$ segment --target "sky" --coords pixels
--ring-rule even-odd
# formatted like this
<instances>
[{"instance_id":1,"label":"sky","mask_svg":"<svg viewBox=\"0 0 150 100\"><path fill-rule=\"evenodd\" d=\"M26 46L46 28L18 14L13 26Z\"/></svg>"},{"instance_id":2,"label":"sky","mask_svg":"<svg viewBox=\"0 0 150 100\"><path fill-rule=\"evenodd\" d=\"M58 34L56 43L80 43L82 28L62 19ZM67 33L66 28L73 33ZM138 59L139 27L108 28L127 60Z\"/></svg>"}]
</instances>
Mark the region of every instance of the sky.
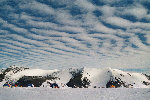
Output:
<instances>
[{"instance_id":1,"label":"sky","mask_svg":"<svg viewBox=\"0 0 150 100\"><path fill-rule=\"evenodd\" d=\"M0 0L0 68L5 68L14 65L27 67L34 68L53 69L57 69L75 67L79 68L82 67L86 67L103 68L107 67L123 69L139 69L150 70L150 4L150 0Z\"/></svg>"}]
</instances>

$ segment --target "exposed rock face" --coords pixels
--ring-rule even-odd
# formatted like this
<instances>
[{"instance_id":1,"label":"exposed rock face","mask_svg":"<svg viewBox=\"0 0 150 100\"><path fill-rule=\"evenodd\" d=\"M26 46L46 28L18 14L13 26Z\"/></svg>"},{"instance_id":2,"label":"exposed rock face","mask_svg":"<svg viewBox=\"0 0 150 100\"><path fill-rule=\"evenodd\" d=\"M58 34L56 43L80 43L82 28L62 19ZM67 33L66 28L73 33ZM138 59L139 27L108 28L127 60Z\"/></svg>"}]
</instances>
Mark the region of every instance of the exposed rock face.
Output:
<instances>
[{"instance_id":1,"label":"exposed rock face","mask_svg":"<svg viewBox=\"0 0 150 100\"><path fill-rule=\"evenodd\" d=\"M88 88L89 84L90 86L90 80L86 78L88 77L83 77L83 70L79 70L78 72L71 72L72 76L72 77L68 83L66 85L69 87L75 88L79 87L80 88L85 87L83 88Z\"/></svg>"},{"instance_id":2,"label":"exposed rock face","mask_svg":"<svg viewBox=\"0 0 150 100\"><path fill-rule=\"evenodd\" d=\"M2 82L4 78L5 75L4 74L0 74L0 82Z\"/></svg>"},{"instance_id":3,"label":"exposed rock face","mask_svg":"<svg viewBox=\"0 0 150 100\"><path fill-rule=\"evenodd\" d=\"M19 72L30 68L20 67L10 66L9 68L3 69L1 71L0 78L0 82L2 82L4 80L2 79L9 80L9 76L10 78L12 74L15 74Z\"/></svg>"},{"instance_id":4,"label":"exposed rock face","mask_svg":"<svg viewBox=\"0 0 150 100\"><path fill-rule=\"evenodd\" d=\"M144 74L142 74L146 76L149 81L150 79L150 75Z\"/></svg>"}]
</instances>

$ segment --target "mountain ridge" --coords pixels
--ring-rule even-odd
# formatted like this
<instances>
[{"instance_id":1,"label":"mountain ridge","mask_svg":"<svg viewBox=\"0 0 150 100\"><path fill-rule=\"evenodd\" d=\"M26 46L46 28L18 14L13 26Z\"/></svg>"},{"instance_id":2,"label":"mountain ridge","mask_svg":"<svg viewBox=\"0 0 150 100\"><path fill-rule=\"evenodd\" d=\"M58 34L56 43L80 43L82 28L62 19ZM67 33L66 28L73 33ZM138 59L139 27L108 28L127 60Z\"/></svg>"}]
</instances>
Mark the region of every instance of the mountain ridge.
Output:
<instances>
[{"instance_id":1,"label":"mountain ridge","mask_svg":"<svg viewBox=\"0 0 150 100\"><path fill-rule=\"evenodd\" d=\"M6 69L1 70L0 77L0 86L1 88L3 84L7 82L12 82L18 85L19 86L27 87L29 83L34 84L35 87L49 87L49 82L53 83L57 83L61 88L63 83L63 86L75 88L79 87L80 88L112 88L110 87L118 88L122 87L131 88L150 88L150 76L145 74L139 73L134 73L122 71L118 69L104 68L105 69L97 68L85 68L87 67L79 68L73 68L58 70L57 69L53 70L33 69L31 69L23 67L13 66L15 67L10 67Z\"/></svg>"}]
</instances>

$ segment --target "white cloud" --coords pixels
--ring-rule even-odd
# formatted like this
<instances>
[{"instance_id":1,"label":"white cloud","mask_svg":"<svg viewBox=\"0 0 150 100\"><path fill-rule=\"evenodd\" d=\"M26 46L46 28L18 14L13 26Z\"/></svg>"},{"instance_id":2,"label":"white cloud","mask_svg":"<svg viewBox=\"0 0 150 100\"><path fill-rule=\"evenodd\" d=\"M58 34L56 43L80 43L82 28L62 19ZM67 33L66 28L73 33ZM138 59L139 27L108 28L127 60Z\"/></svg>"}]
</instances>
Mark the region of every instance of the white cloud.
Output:
<instances>
[{"instance_id":1,"label":"white cloud","mask_svg":"<svg viewBox=\"0 0 150 100\"><path fill-rule=\"evenodd\" d=\"M49 46L49 45L39 41L30 39L28 38L26 38L20 35L12 34L11 35L7 35L7 37L9 37L17 41L22 41L22 42L34 45L41 46Z\"/></svg>"},{"instance_id":2,"label":"white cloud","mask_svg":"<svg viewBox=\"0 0 150 100\"><path fill-rule=\"evenodd\" d=\"M137 22L133 24L134 29L135 28L139 28L143 29L148 30L150 29L150 23Z\"/></svg>"},{"instance_id":3,"label":"white cloud","mask_svg":"<svg viewBox=\"0 0 150 100\"><path fill-rule=\"evenodd\" d=\"M45 36L45 38L52 39L50 36L52 35L60 36L61 37L62 36L63 37L69 36L69 34L67 32L60 32L56 30L51 30L51 29L36 29L36 28L32 28L30 31L37 34L41 36ZM43 38L44 38L44 37Z\"/></svg>"},{"instance_id":4,"label":"white cloud","mask_svg":"<svg viewBox=\"0 0 150 100\"><path fill-rule=\"evenodd\" d=\"M125 9L123 13L128 15L132 15L136 17L138 19L140 19L146 17L148 10L141 5L139 4L135 4L137 5L132 5L131 7L127 7L127 9Z\"/></svg>"},{"instance_id":5,"label":"white cloud","mask_svg":"<svg viewBox=\"0 0 150 100\"><path fill-rule=\"evenodd\" d=\"M128 56L128 55L116 58L110 58L102 59L100 65L98 66L103 66L115 68L143 68L148 67L150 63L149 62L150 58L149 60L150 56L145 54L146 55L136 55Z\"/></svg>"},{"instance_id":6,"label":"white cloud","mask_svg":"<svg viewBox=\"0 0 150 100\"><path fill-rule=\"evenodd\" d=\"M147 14L146 19L150 21L150 14Z\"/></svg>"},{"instance_id":7,"label":"white cloud","mask_svg":"<svg viewBox=\"0 0 150 100\"><path fill-rule=\"evenodd\" d=\"M49 22L45 22L39 21L28 20L26 23L31 26L34 27L41 28L45 28L46 29L58 27L57 24Z\"/></svg>"},{"instance_id":8,"label":"white cloud","mask_svg":"<svg viewBox=\"0 0 150 100\"><path fill-rule=\"evenodd\" d=\"M86 0L76 0L75 4L81 8L81 11L83 9L88 11L92 11L96 9L96 6Z\"/></svg>"},{"instance_id":9,"label":"white cloud","mask_svg":"<svg viewBox=\"0 0 150 100\"><path fill-rule=\"evenodd\" d=\"M43 19L41 17L35 16L31 16L30 14L23 12L20 14L19 13L19 18L20 20L31 21L38 20L36 21L41 21Z\"/></svg>"},{"instance_id":10,"label":"white cloud","mask_svg":"<svg viewBox=\"0 0 150 100\"><path fill-rule=\"evenodd\" d=\"M114 16L116 9L115 7L111 7L107 5L105 5L99 8L99 11L100 9L103 13L104 18L105 17L109 17Z\"/></svg>"},{"instance_id":11,"label":"white cloud","mask_svg":"<svg viewBox=\"0 0 150 100\"><path fill-rule=\"evenodd\" d=\"M69 31L75 33L85 33L86 32L84 28L80 27L67 26L62 26L64 27L60 27L56 30L65 31Z\"/></svg>"},{"instance_id":12,"label":"white cloud","mask_svg":"<svg viewBox=\"0 0 150 100\"><path fill-rule=\"evenodd\" d=\"M106 33L115 33L117 31L111 28L109 28L100 23L98 23L94 25L96 26L92 29L95 31Z\"/></svg>"},{"instance_id":13,"label":"white cloud","mask_svg":"<svg viewBox=\"0 0 150 100\"><path fill-rule=\"evenodd\" d=\"M21 33L19 34L26 33L24 34L28 33L27 29L19 27L13 24L11 24L1 18L0 19L1 24L2 22L2 27L8 28L16 32Z\"/></svg>"},{"instance_id":14,"label":"white cloud","mask_svg":"<svg viewBox=\"0 0 150 100\"><path fill-rule=\"evenodd\" d=\"M150 44L150 35L149 34L145 34L147 35L145 36L147 40L146 42L149 44Z\"/></svg>"},{"instance_id":15,"label":"white cloud","mask_svg":"<svg viewBox=\"0 0 150 100\"><path fill-rule=\"evenodd\" d=\"M32 10L37 13L39 13L43 15L46 15L44 14L49 15L54 14L55 10L47 5L46 4L42 4L42 3L36 1L32 1L32 2L22 5L20 5L20 8L23 9L28 9Z\"/></svg>"},{"instance_id":16,"label":"white cloud","mask_svg":"<svg viewBox=\"0 0 150 100\"><path fill-rule=\"evenodd\" d=\"M48 38L44 36L43 36L30 33L29 35L28 33L28 37L32 38L36 40L44 40Z\"/></svg>"},{"instance_id":17,"label":"white cloud","mask_svg":"<svg viewBox=\"0 0 150 100\"><path fill-rule=\"evenodd\" d=\"M0 23L3 24L7 24L7 21L2 19L1 17L0 19Z\"/></svg>"},{"instance_id":18,"label":"white cloud","mask_svg":"<svg viewBox=\"0 0 150 100\"><path fill-rule=\"evenodd\" d=\"M0 33L3 33L8 34L10 32L6 30L0 30ZM2 35L0 34L0 36L4 36Z\"/></svg>"},{"instance_id":19,"label":"white cloud","mask_svg":"<svg viewBox=\"0 0 150 100\"><path fill-rule=\"evenodd\" d=\"M122 0L100 0L104 2L105 3L107 3L110 4L108 3L112 4L120 1Z\"/></svg>"},{"instance_id":20,"label":"white cloud","mask_svg":"<svg viewBox=\"0 0 150 100\"><path fill-rule=\"evenodd\" d=\"M97 4L93 4L91 1L87 0L51 0L51 3L61 6L55 9L51 4L38 2L37 0L31 1L23 1L18 3L19 6L13 8L6 4L6 6L0 8L1 9L6 9L6 11L2 10L8 15L0 15L0 23L3 25L0 28L0 33L4 33L0 35L0 42L1 47L4 51L1 52L0 55L3 54L4 59L1 61L5 64L13 64L13 63L35 67L52 67L50 68L70 67L74 66L81 67L88 66L101 67L109 66L107 67L122 68L120 67L128 68L133 66L135 68L140 66L145 67L149 64L149 56L150 49L148 45L142 43L143 41L139 39L136 33L140 33L145 34L146 40L145 42L150 43L149 31L150 29L150 24L145 22L146 23L138 21L143 18L147 20L150 19L148 11L144 5L138 4L131 4L124 8L120 3L120 7L116 6L116 2L123 2L120 0L101 0L105 5L98 6ZM137 19L135 23L130 20L121 17L127 15L134 15ZM82 14L72 15L70 11L74 8L78 8L75 10L80 10ZM94 10L97 10L102 13L99 17L95 16ZM136 45L139 48L133 48L132 44ZM53 17L53 21L51 21L51 14ZM11 55L14 58L10 58Z\"/></svg>"},{"instance_id":21,"label":"white cloud","mask_svg":"<svg viewBox=\"0 0 150 100\"><path fill-rule=\"evenodd\" d=\"M3 51L8 52L14 55L21 53L21 52L17 50L13 50L12 48L10 49L4 48L6 49L2 49ZM19 48L19 50L20 50L20 49Z\"/></svg>"},{"instance_id":22,"label":"white cloud","mask_svg":"<svg viewBox=\"0 0 150 100\"><path fill-rule=\"evenodd\" d=\"M59 23L67 25L69 25L74 26L72 25L77 26L78 26L82 24L79 20L75 20L71 14L70 14L68 10L64 10L60 9L62 10L57 10L56 13L56 20L60 21L59 22Z\"/></svg>"},{"instance_id":23,"label":"white cloud","mask_svg":"<svg viewBox=\"0 0 150 100\"><path fill-rule=\"evenodd\" d=\"M2 39L0 40L10 44L17 45L19 47L27 48L31 48L33 46L28 44L27 44L16 41L4 38L5 39Z\"/></svg>"},{"instance_id":24,"label":"white cloud","mask_svg":"<svg viewBox=\"0 0 150 100\"><path fill-rule=\"evenodd\" d=\"M147 46L142 43L140 39L136 36L132 37L132 39L131 37L130 42L138 46L139 48L139 50L141 50L145 52L150 52L150 47Z\"/></svg>"},{"instance_id":25,"label":"white cloud","mask_svg":"<svg viewBox=\"0 0 150 100\"><path fill-rule=\"evenodd\" d=\"M6 47L7 48L8 46L9 49L20 50L26 50L26 49L21 47L12 45L7 43L1 43L1 45Z\"/></svg>"},{"instance_id":26,"label":"white cloud","mask_svg":"<svg viewBox=\"0 0 150 100\"><path fill-rule=\"evenodd\" d=\"M114 25L125 28L130 27L134 24L128 20L118 17L107 17L103 19L105 20L103 21L105 21L110 24Z\"/></svg>"}]
</instances>

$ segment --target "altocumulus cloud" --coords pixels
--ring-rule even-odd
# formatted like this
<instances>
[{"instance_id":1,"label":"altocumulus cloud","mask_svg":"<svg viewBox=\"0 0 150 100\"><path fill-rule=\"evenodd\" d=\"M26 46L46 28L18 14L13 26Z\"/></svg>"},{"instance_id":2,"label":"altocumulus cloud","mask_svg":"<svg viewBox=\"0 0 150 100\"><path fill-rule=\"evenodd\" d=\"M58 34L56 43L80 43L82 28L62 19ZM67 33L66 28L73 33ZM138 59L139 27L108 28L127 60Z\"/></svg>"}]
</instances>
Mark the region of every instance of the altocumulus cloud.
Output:
<instances>
[{"instance_id":1,"label":"altocumulus cloud","mask_svg":"<svg viewBox=\"0 0 150 100\"><path fill-rule=\"evenodd\" d=\"M101 68L106 67L119 68L123 69L124 68L139 68L143 69L149 68L150 64L150 1L148 0L24 0L1 0L0 3L0 67L7 67L11 65L15 65L24 66L35 68L51 68L49 69L57 68L80 67L96 67Z\"/></svg>"}]
</instances>

